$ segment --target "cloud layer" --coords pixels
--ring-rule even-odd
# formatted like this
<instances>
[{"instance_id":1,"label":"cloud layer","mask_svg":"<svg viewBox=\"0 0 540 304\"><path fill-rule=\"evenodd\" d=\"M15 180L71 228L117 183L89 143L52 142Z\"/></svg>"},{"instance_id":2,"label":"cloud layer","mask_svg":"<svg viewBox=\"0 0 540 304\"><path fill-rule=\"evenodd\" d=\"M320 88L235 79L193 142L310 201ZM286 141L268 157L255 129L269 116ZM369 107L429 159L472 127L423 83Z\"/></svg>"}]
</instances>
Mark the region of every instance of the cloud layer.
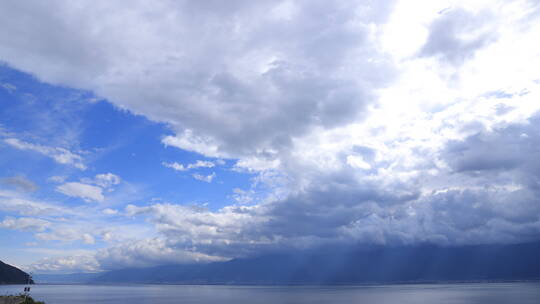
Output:
<instances>
[{"instance_id":1,"label":"cloud layer","mask_svg":"<svg viewBox=\"0 0 540 304\"><path fill-rule=\"evenodd\" d=\"M154 236L121 242L83 257L36 263L35 269L55 270L67 267L91 270L176 262L221 260L279 248L302 248L328 244L409 244L426 242L449 245L526 242L540 239L539 165L540 83L537 72L540 55L533 43L540 32L536 5L527 1L443 1L422 5L404 1L331 2L253 1L238 0L222 2L163 1L151 4L135 0L128 9L115 2L97 1L87 4L62 1L0 4L0 28L10 28L0 36L0 59L49 83L90 90L120 108L167 125L172 132L161 137L162 144L198 153L207 158L224 158L237 162L233 169L255 175L252 188L235 191L238 203L216 210L170 202L122 206L99 214L144 220L157 232ZM89 201L104 202L106 190L120 183L120 178L110 173L87 180L67 182L57 186L58 192ZM18 149L35 151L80 169L86 169L79 155L10 138L3 141ZM41 240L70 239L91 243L105 235L70 229L68 234L42 232ZM218 161L201 160L194 163L167 162L160 164L180 172L218 167ZM217 174L194 172L192 177L210 183ZM1 208L14 208L18 201L10 198Z\"/></svg>"},{"instance_id":2,"label":"cloud layer","mask_svg":"<svg viewBox=\"0 0 540 304\"><path fill-rule=\"evenodd\" d=\"M236 156L251 153L263 154L290 148L292 139L318 127L335 127L359 118L368 104L373 102L373 89L384 85L391 77L391 67L386 58L377 51L374 26L387 18L389 1L382 1L368 6L342 1L329 6L324 0L308 3L263 1L256 4L238 0L226 4L196 5L188 1L166 1L150 5L142 1L134 3L129 12L105 0L82 6L60 1L51 3L44 7L38 2L31 4L6 4L3 26L11 29L11 35L17 35L20 39L11 39L7 33L0 54L5 61L17 68L30 72L47 81L93 90L121 107L171 125L176 132L176 138L167 142L185 149L228 156ZM31 16L35 23L19 23L10 16ZM44 39L44 32L56 34ZM98 14L101 22L94 22Z\"/></svg>"}]
</instances>

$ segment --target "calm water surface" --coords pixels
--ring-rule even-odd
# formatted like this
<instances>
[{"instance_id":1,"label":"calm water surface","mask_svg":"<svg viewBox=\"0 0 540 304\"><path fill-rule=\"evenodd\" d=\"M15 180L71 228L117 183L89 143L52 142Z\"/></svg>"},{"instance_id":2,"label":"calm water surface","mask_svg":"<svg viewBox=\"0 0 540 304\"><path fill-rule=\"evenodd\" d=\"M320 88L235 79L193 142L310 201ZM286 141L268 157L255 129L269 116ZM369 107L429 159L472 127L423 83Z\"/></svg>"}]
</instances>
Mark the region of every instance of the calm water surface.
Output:
<instances>
[{"instance_id":1,"label":"calm water surface","mask_svg":"<svg viewBox=\"0 0 540 304\"><path fill-rule=\"evenodd\" d=\"M501 303L536 304L540 303L540 283L479 283L477 284L446 284L359 286L274 287L260 286L223 286L147 285L127 285L123 286L107 285L36 285L32 287L32 296L49 304L99 303L104 304L183 303L218 304L244 304L296 303L303 304L330 303L334 304L347 303L397 303L401 304L414 303L450 303L455 304L468 303L497 304ZM20 292L24 286L6 285L0 287L0 295Z\"/></svg>"}]
</instances>

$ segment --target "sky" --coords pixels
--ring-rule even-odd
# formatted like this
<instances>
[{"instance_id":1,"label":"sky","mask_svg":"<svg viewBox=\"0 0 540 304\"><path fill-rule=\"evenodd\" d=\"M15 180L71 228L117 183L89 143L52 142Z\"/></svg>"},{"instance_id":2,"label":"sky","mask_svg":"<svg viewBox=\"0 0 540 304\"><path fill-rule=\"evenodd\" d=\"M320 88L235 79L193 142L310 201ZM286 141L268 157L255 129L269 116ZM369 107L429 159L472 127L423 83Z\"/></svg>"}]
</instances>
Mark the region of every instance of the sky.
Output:
<instances>
[{"instance_id":1,"label":"sky","mask_svg":"<svg viewBox=\"0 0 540 304\"><path fill-rule=\"evenodd\" d=\"M540 48L540 1L430 1L263 1L132 1L128 7L122 1L35 1L1 1L0 6L0 259L34 273L94 272L130 267L222 261L278 250L298 250L330 246L435 244L445 246L522 243L540 240Z\"/></svg>"}]
</instances>

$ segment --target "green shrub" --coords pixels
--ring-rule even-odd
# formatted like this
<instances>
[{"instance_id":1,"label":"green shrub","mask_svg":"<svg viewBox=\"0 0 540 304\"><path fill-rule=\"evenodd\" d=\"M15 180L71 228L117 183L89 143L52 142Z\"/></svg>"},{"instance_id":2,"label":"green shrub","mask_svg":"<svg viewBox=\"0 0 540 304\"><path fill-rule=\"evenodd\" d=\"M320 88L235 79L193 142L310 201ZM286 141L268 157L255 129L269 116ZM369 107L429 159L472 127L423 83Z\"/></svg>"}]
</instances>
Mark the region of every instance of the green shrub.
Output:
<instances>
[{"instance_id":1,"label":"green shrub","mask_svg":"<svg viewBox=\"0 0 540 304\"><path fill-rule=\"evenodd\" d=\"M45 304L44 302L40 301L35 301L32 297L28 296L25 301L20 304Z\"/></svg>"}]
</instances>

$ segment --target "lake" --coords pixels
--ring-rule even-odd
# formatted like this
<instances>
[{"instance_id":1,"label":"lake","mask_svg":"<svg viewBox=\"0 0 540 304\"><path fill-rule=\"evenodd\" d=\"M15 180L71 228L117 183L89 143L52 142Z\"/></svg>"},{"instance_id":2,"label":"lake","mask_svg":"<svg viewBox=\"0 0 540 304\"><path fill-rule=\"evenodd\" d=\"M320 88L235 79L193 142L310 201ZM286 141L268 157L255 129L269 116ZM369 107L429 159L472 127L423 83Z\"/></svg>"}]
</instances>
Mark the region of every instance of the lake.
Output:
<instances>
[{"instance_id":1,"label":"lake","mask_svg":"<svg viewBox=\"0 0 540 304\"><path fill-rule=\"evenodd\" d=\"M44 301L48 304L84 304L88 303L113 304L128 303L132 304L155 303L163 304L174 303L226 304L230 303L240 304L244 303L255 304L295 303L300 304L333 303L397 303L401 304L414 303L450 303L454 304L469 303L496 304L500 303L533 304L540 304L540 282L528 283L474 283L452 284L418 284L363 286L234 286L212 285L54 285L33 285L31 294L35 299ZM13 294L22 291L23 285L0 285L0 295Z\"/></svg>"}]
</instances>

